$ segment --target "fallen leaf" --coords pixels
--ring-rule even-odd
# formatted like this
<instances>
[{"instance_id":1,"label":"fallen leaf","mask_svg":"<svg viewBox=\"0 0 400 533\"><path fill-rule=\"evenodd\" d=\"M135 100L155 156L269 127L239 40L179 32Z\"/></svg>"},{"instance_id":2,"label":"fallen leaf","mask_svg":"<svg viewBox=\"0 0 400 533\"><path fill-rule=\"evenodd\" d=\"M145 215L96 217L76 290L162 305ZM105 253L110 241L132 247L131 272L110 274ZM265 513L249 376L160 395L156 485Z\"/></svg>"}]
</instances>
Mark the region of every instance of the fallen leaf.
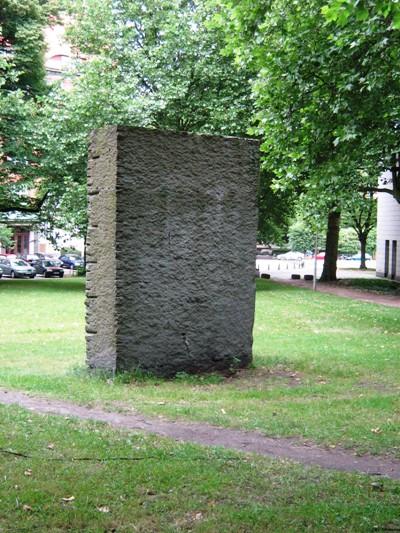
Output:
<instances>
[{"instance_id":1,"label":"fallen leaf","mask_svg":"<svg viewBox=\"0 0 400 533\"><path fill-rule=\"evenodd\" d=\"M381 482L372 482L371 485L372 489L376 491L383 491L384 489L383 483Z\"/></svg>"},{"instance_id":2,"label":"fallen leaf","mask_svg":"<svg viewBox=\"0 0 400 533\"><path fill-rule=\"evenodd\" d=\"M71 497L63 497L62 500L64 502L71 502L75 500L75 497L73 496L69 496Z\"/></svg>"},{"instance_id":3,"label":"fallen leaf","mask_svg":"<svg viewBox=\"0 0 400 533\"><path fill-rule=\"evenodd\" d=\"M373 433L378 434L382 432L382 429L378 427L376 428L372 428L371 431Z\"/></svg>"},{"instance_id":4,"label":"fallen leaf","mask_svg":"<svg viewBox=\"0 0 400 533\"><path fill-rule=\"evenodd\" d=\"M27 476L31 476L32 474L32 470L30 469L28 469L24 471L24 475Z\"/></svg>"},{"instance_id":5,"label":"fallen leaf","mask_svg":"<svg viewBox=\"0 0 400 533\"><path fill-rule=\"evenodd\" d=\"M25 511L29 512L33 510L32 507L26 504L24 504L22 508Z\"/></svg>"},{"instance_id":6,"label":"fallen leaf","mask_svg":"<svg viewBox=\"0 0 400 533\"><path fill-rule=\"evenodd\" d=\"M224 414L225 416L226 412L222 407L221 410L222 414Z\"/></svg>"},{"instance_id":7,"label":"fallen leaf","mask_svg":"<svg viewBox=\"0 0 400 533\"><path fill-rule=\"evenodd\" d=\"M97 509L100 512L104 513L108 513L110 512L110 508L107 506L98 506Z\"/></svg>"},{"instance_id":8,"label":"fallen leaf","mask_svg":"<svg viewBox=\"0 0 400 533\"><path fill-rule=\"evenodd\" d=\"M49 443L47 446L47 448L51 450L54 449L55 445L53 443Z\"/></svg>"},{"instance_id":9,"label":"fallen leaf","mask_svg":"<svg viewBox=\"0 0 400 533\"><path fill-rule=\"evenodd\" d=\"M163 401L159 401L161 402L157 402L157 405L164 405L167 403Z\"/></svg>"}]
</instances>

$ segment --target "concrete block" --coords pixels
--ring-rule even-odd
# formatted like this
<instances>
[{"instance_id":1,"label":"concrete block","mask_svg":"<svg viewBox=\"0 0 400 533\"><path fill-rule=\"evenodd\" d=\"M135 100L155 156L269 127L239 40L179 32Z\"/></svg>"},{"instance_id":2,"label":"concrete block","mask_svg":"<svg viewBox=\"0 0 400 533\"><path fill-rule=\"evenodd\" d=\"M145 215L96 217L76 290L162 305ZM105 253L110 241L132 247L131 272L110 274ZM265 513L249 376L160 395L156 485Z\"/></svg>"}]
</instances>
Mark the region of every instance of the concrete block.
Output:
<instances>
[{"instance_id":1,"label":"concrete block","mask_svg":"<svg viewBox=\"0 0 400 533\"><path fill-rule=\"evenodd\" d=\"M88 186L89 202L87 318L87 362L90 368L118 371L140 370L162 376L172 376L179 372L205 372L245 366L251 362L255 293L254 269L256 250L258 160L259 144L255 140L193 135L135 128L109 127L93 132L90 149Z\"/></svg>"}]
</instances>

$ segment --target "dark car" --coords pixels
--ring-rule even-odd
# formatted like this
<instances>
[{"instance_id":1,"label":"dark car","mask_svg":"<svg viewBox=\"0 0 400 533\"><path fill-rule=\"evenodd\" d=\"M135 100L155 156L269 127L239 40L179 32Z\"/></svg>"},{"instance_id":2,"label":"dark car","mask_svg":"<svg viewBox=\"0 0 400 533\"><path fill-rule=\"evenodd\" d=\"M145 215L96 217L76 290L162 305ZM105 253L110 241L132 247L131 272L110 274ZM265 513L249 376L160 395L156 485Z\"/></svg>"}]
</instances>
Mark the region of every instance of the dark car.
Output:
<instances>
[{"instance_id":1,"label":"dark car","mask_svg":"<svg viewBox=\"0 0 400 533\"><path fill-rule=\"evenodd\" d=\"M37 274L42 275L47 278L50 277L58 277L62 278L64 275L64 271L59 261L55 261L46 259L35 260L31 261L32 268L35 268Z\"/></svg>"},{"instance_id":2,"label":"dark car","mask_svg":"<svg viewBox=\"0 0 400 533\"><path fill-rule=\"evenodd\" d=\"M39 253L35 253L33 254L28 254L20 257L29 263L32 264L33 261L45 259L45 254Z\"/></svg>"},{"instance_id":3,"label":"dark car","mask_svg":"<svg viewBox=\"0 0 400 533\"><path fill-rule=\"evenodd\" d=\"M59 261L61 261L63 268L74 269L75 269L81 266L84 266L84 263L81 257L77 255L69 254L68 255L64 255L60 256Z\"/></svg>"},{"instance_id":4,"label":"dark car","mask_svg":"<svg viewBox=\"0 0 400 533\"><path fill-rule=\"evenodd\" d=\"M1 280L3 273L3 271L0 266L0 278Z\"/></svg>"},{"instance_id":5,"label":"dark car","mask_svg":"<svg viewBox=\"0 0 400 533\"><path fill-rule=\"evenodd\" d=\"M3 275L8 276L14 278L27 278L25 277L34 278L36 275L36 270L28 263L22 259L18 258L6 258L2 256L0 259L0 266L3 272Z\"/></svg>"}]
</instances>

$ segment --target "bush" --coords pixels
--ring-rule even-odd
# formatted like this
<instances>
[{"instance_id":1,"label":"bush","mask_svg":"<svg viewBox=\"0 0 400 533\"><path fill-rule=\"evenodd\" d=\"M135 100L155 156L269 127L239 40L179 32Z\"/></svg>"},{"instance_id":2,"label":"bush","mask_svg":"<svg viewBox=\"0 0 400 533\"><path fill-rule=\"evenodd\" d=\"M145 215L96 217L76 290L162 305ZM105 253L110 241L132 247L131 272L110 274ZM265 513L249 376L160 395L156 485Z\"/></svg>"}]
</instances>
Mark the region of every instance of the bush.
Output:
<instances>
[{"instance_id":1,"label":"bush","mask_svg":"<svg viewBox=\"0 0 400 533\"><path fill-rule=\"evenodd\" d=\"M77 275L80 276L85 276L86 274L86 267L84 266L78 266L76 270L77 271Z\"/></svg>"}]
</instances>

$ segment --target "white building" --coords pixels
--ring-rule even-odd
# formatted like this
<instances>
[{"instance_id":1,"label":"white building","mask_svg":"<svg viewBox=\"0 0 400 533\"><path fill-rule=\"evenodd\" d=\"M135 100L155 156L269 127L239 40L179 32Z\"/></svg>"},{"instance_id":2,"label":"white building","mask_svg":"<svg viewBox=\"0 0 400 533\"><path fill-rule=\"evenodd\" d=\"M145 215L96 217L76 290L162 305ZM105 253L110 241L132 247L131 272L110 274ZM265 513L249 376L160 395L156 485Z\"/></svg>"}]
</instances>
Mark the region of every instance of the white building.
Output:
<instances>
[{"instance_id":1,"label":"white building","mask_svg":"<svg viewBox=\"0 0 400 533\"><path fill-rule=\"evenodd\" d=\"M378 193L378 200L377 229L377 243L376 272L377 276L400 281L400 204L388 193ZM385 183L384 188L391 188L390 180L391 176L390 170L382 176L382 181Z\"/></svg>"}]
</instances>

